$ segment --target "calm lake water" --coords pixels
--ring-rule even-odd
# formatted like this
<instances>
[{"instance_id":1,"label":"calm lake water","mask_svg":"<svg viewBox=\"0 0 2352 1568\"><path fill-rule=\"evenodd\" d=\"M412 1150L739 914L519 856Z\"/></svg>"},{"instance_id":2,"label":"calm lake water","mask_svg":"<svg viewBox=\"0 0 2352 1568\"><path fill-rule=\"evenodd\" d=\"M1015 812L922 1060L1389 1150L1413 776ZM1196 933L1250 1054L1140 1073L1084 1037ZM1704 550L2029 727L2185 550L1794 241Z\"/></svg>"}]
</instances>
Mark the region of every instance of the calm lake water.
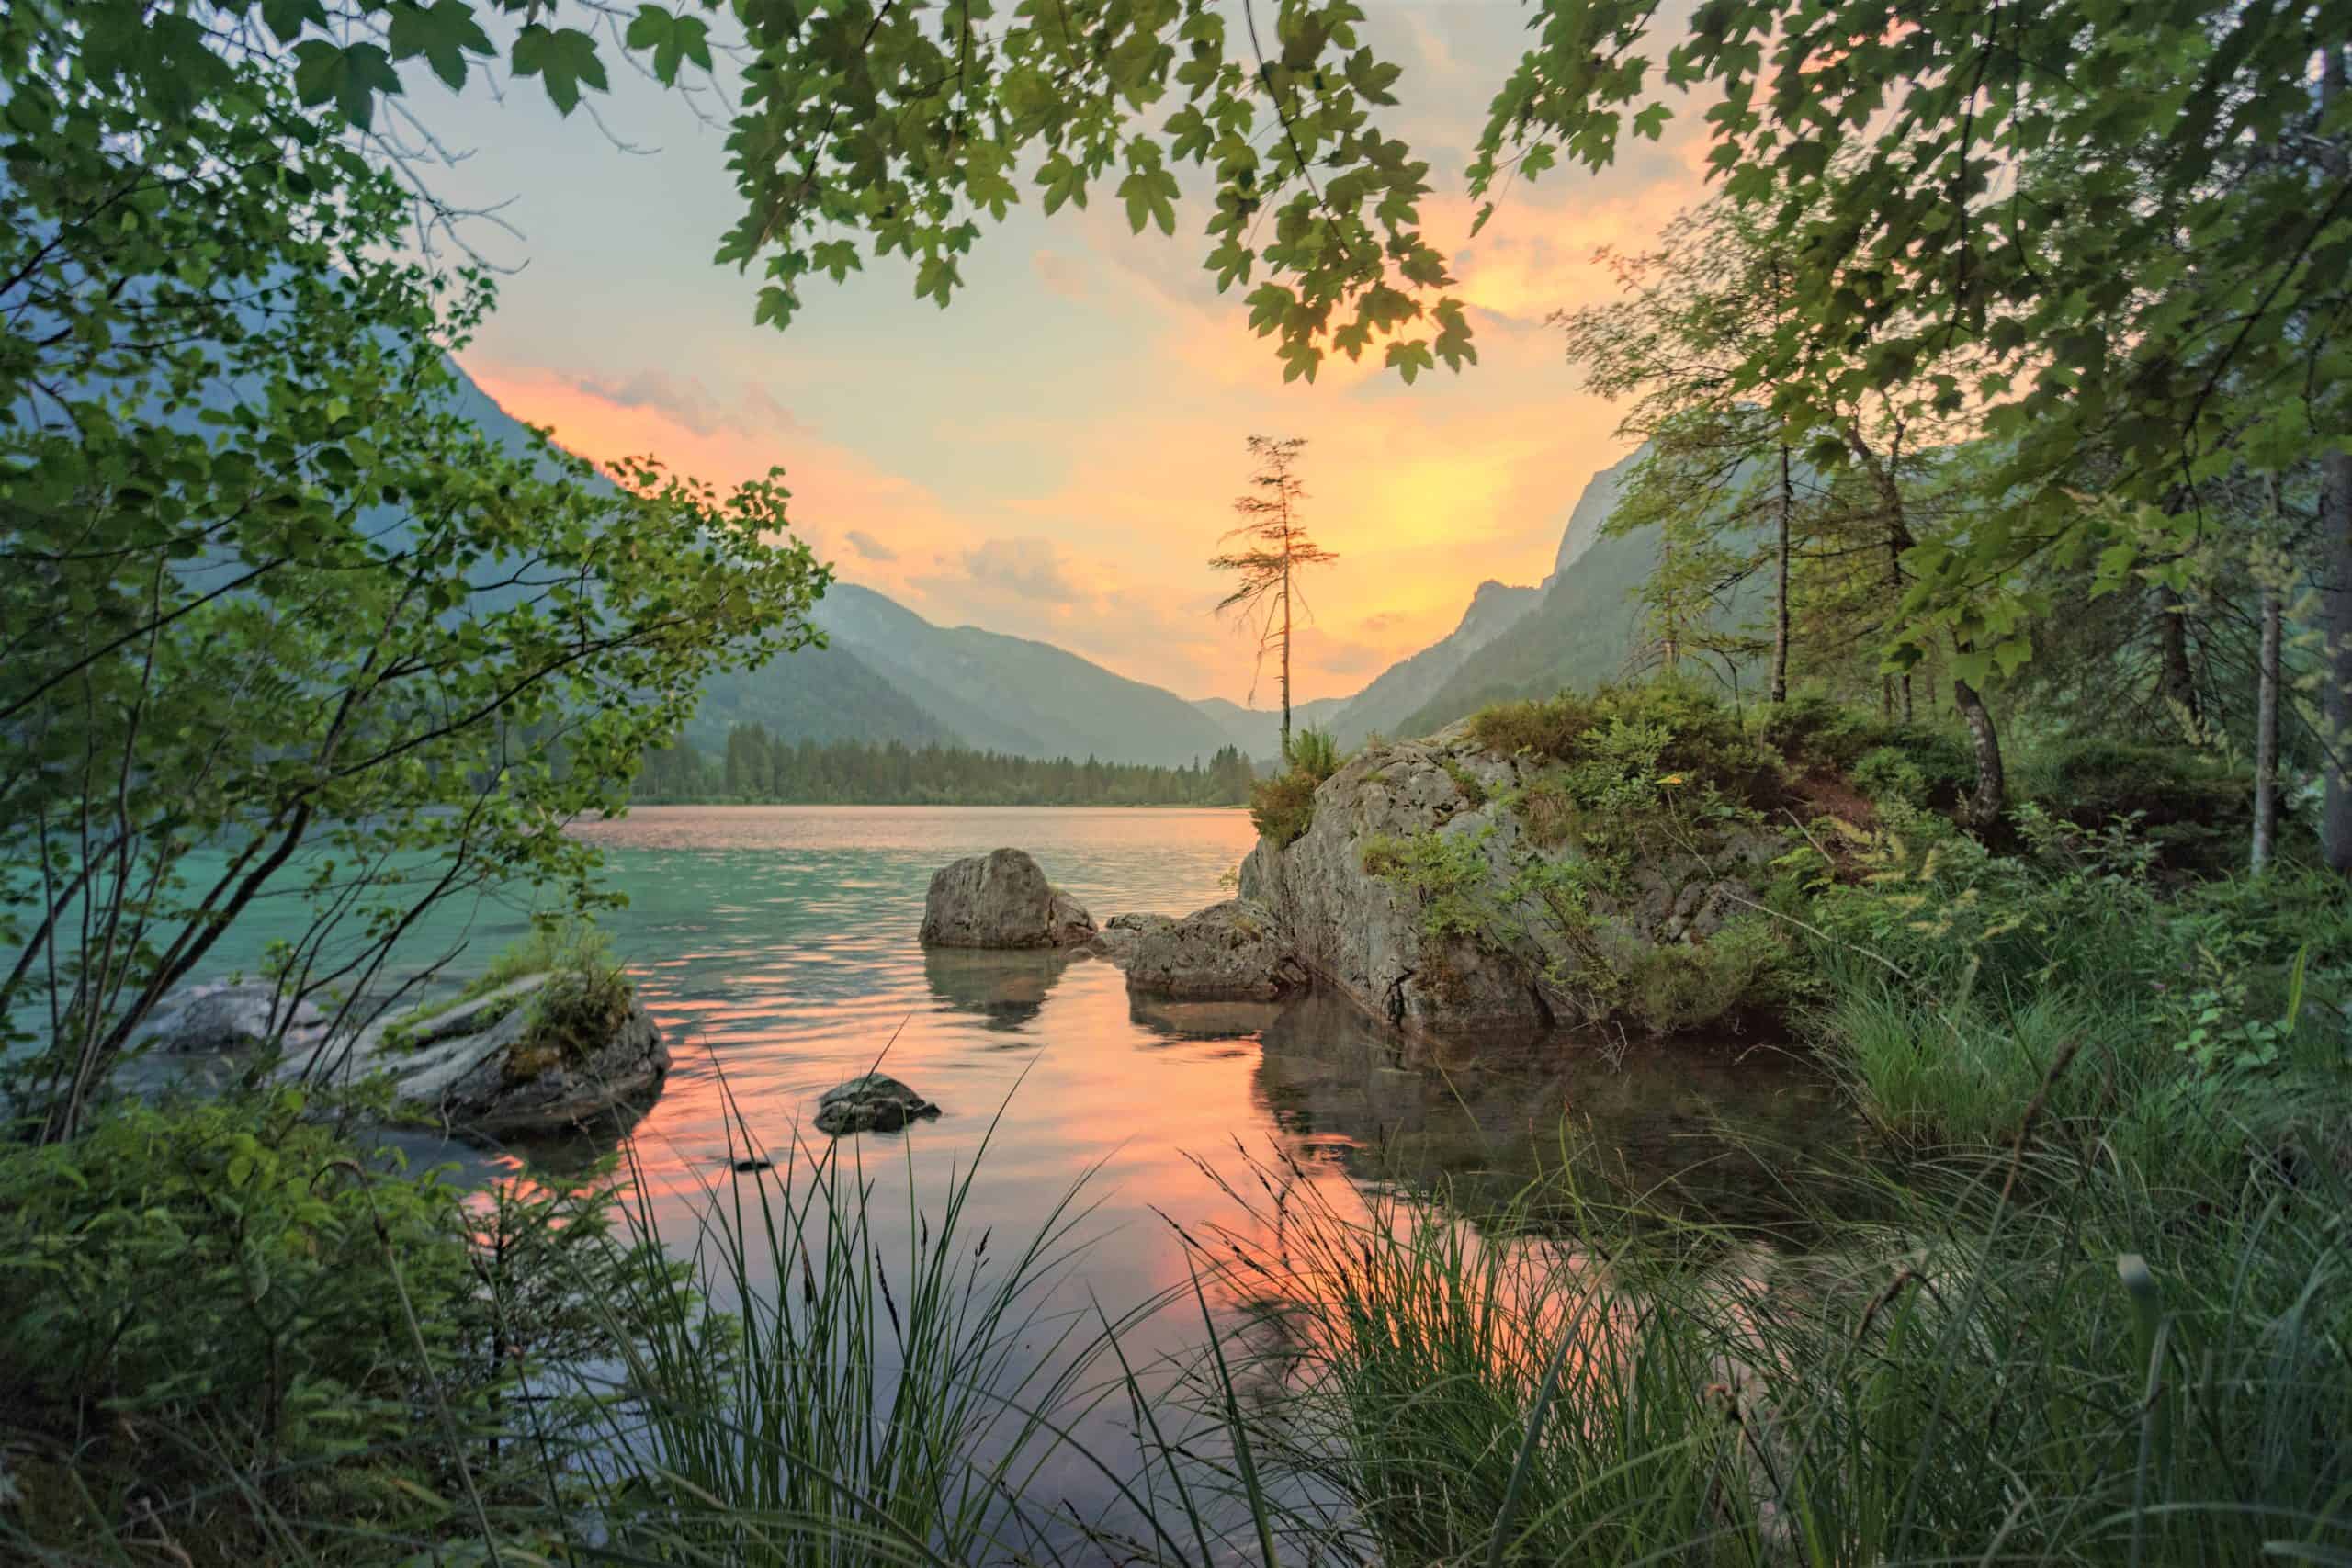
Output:
<instances>
[{"instance_id":1,"label":"calm lake water","mask_svg":"<svg viewBox=\"0 0 2352 1568\"><path fill-rule=\"evenodd\" d=\"M1164 1222L1232 1217L1193 1162L1282 1147L1317 1168L1363 1178L1394 1169L1509 1177L1570 1134L1642 1189L1662 1187L1733 1218L1770 1206L1768 1174L1743 1147L1814 1148L1842 1127L1835 1092L1803 1063L1753 1040L1620 1051L1562 1040L1407 1044L1336 998L1277 1006L1131 998L1120 970L1090 955L926 951L915 940L929 876L947 861L1004 844L1023 847L1100 919L1133 909L1181 914L1231 895L1220 885L1253 842L1247 814L1228 810L762 807L650 807L579 830L604 846L629 908L602 919L677 1055L664 1095L629 1134L655 1190L680 1215L729 1169L729 1104L772 1158L807 1137L822 1090L878 1064L945 1108L939 1120L860 1140L866 1162L942 1178L985 1156L984 1223L1024 1233L1081 1176L1095 1206L1090 1273L1137 1292L1185 1278Z\"/></svg>"},{"instance_id":2,"label":"calm lake water","mask_svg":"<svg viewBox=\"0 0 2352 1568\"><path fill-rule=\"evenodd\" d=\"M1089 1206L1059 1296L1082 1308L1091 1291L1114 1314L1189 1280L1173 1224L1196 1235L1250 1224L1196 1160L1250 1187L1246 1158L1286 1153L1311 1181L1342 1186L1441 1177L1505 1190L1573 1153L1583 1171L1720 1218L1767 1223L1785 1216L1770 1152L1822 1147L1854 1135L1836 1092L1805 1062L1754 1039L1612 1049L1600 1041L1404 1043L1340 999L1317 996L1286 1006L1131 999L1121 970L1089 955L924 951L916 940L928 878L949 860L1007 844L1025 849L1101 919L1124 911L1186 912L1230 895L1221 884L1253 842L1247 814L1231 810L651 807L576 829L603 847L628 908L599 917L676 1058L663 1094L627 1133L666 1239L690 1247L710 1202L755 1179L732 1171L746 1137L784 1168L798 1139L822 1145L812 1121L822 1090L878 1066L944 1107L942 1117L845 1146L873 1185L884 1256L935 1217L955 1178L980 1163L962 1235L991 1231L1001 1253L1027 1241L1076 1185ZM528 908L489 900L439 915L415 945L436 955L462 937L471 944L444 979L458 983L527 926ZM1138 1361L1198 1346L1203 1324L1190 1298L1125 1337ZM464 1161L485 1179L578 1152L543 1149Z\"/></svg>"}]
</instances>

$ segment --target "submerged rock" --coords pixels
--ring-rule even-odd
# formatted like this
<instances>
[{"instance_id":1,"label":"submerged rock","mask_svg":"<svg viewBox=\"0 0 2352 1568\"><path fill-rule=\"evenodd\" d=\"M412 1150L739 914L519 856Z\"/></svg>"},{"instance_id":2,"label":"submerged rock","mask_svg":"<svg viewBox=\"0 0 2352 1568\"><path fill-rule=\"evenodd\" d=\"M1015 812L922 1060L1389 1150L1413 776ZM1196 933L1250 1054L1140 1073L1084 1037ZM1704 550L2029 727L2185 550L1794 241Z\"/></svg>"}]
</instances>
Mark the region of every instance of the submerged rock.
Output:
<instances>
[{"instance_id":1,"label":"submerged rock","mask_svg":"<svg viewBox=\"0 0 2352 1568\"><path fill-rule=\"evenodd\" d=\"M930 882L920 937L926 946L1019 949L1076 947L1095 937L1096 926L1088 911L1072 897L1052 886L1032 856L1018 849L1000 848L984 856L966 857L941 869Z\"/></svg>"},{"instance_id":2,"label":"submerged rock","mask_svg":"<svg viewBox=\"0 0 2352 1568\"><path fill-rule=\"evenodd\" d=\"M900 1081L877 1072L861 1076L825 1092L820 1098L816 1124L820 1131L836 1137L866 1131L899 1131L913 1119L939 1116L942 1109Z\"/></svg>"},{"instance_id":3,"label":"submerged rock","mask_svg":"<svg viewBox=\"0 0 2352 1568\"><path fill-rule=\"evenodd\" d=\"M1177 998L1272 1000L1306 989L1309 977L1275 916L1262 905L1244 900L1229 900L1139 931L1126 973L1132 989Z\"/></svg>"}]
</instances>

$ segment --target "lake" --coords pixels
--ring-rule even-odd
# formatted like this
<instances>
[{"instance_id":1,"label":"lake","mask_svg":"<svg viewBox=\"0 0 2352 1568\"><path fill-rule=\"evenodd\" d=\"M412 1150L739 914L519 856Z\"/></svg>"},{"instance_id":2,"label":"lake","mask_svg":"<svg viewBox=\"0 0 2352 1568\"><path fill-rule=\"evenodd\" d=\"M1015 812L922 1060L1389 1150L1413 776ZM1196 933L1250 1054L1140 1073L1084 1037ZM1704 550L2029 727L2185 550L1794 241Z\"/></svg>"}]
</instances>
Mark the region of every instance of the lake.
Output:
<instances>
[{"instance_id":1,"label":"lake","mask_svg":"<svg viewBox=\"0 0 2352 1568\"><path fill-rule=\"evenodd\" d=\"M1184 913L1223 898L1255 835L1240 810L735 807L661 807L574 828L605 852L610 884L628 903L598 919L674 1054L661 1098L627 1128L577 1142L487 1153L396 1134L413 1158L452 1159L477 1183L527 1173L559 1181L621 1137L672 1250L691 1253L712 1209L775 1180L804 1182L811 1155L833 1147L812 1125L824 1089L879 1067L943 1106L940 1118L848 1140L835 1152L874 1192L868 1210L880 1258L905 1260L941 1215L956 1181L978 1167L957 1235L993 1237L993 1258L1014 1254L1077 1193L1078 1215L1040 1325L1101 1305L1115 1316L1163 1294L1173 1303L1122 1333L1137 1365L1187 1362L1204 1337L1179 1235L1280 1243L1218 1180L1256 1195L1252 1161L1320 1186L1343 1205L1374 1183L1414 1192L1440 1180L1474 1200L1506 1197L1536 1172L1575 1165L1580 1185L1759 1229L1797 1219L1775 1156L1796 1149L1816 1156L1859 1132L1839 1093L1808 1061L1768 1041L1728 1039L1664 1044L1593 1037L1407 1041L1333 995L1277 1005L1131 998L1120 969L1089 954L925 951L916 940L929 877L950 860L1008 844L1026 850L1100 920L1123 911ZM435 984L458 986L530 926L526 901L492 897L435 910L394 968L463 952ZM258 964L266 940L294 934L300 913L290 903L261 906L212 954L208 975ZM1246 1328L1262 1303L1211 1293L1220 1336ZM1082 1507L1100 1502L1105 1485L1079 1464L1054 1478ZM1119 1411L1098 1411L1076 1425L1089 1445L1119 1443ZM733 1164L749 1152L775 1161L776 1176L740 1175ZM775 1292L773 1270L754 1268L751 1290Z\"/></svg>"}]
</instances>

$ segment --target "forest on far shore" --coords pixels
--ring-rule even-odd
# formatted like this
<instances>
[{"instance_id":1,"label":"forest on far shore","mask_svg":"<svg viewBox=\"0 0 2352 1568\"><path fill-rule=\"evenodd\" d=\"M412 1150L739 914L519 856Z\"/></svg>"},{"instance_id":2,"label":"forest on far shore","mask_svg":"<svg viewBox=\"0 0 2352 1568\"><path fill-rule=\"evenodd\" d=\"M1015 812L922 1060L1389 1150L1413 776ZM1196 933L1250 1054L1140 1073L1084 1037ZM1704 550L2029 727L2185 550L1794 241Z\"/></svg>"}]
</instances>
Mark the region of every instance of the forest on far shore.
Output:
<instances>
[{"instance_id":1,"label":"forest on far shore","mask_svg":"<svg viewBox=\"0 0 2352 1568\"><path fill-rule=\"evenodd\" d=\"M1240 806L1248 803L1255 772L1249 759L1231 745L1183 767L1104 762L1093 758L1042 760L935 744L912 749L902 742L785 740L755 723L730 727L723 754L714 760L689 745L648 750L631 798L646 804L728 801L808 804L1057 806Z\"/></svg>"}]
</instances>

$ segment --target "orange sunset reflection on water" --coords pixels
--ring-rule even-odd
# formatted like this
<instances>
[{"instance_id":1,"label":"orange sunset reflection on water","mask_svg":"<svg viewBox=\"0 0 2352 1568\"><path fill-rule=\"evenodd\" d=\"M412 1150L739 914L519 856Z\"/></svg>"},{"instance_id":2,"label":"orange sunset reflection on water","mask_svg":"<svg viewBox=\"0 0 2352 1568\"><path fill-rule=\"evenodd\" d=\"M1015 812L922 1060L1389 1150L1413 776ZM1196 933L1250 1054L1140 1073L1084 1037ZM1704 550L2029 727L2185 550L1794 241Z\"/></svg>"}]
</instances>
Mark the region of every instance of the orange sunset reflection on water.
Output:
<instances>
[{"instance_id":1,"label":"orange sunset reflection on water","mask_svg":"<svg viewBox=\"0 0 2352 1568\"><path fill-rule=\"evenodd\" d=\"M1238 1180L1248 1160L1288 1160L1304 1179L1339 1189L1388 1176L1510 1187L1567 1160L1614 1187L1676 1198L1719 1217L1770 1221L1778 1198L1765 1149L1816 1148L1844 1125L1834 1092L1805 1065L1752 1041L1611 1051L1563 1038L1437 1043L1400 1040L1333 996L1281 1006L1131 998L1118 968L1088 954L923 950L915 939L929 875L952 859L1007 843L1026 849L1100 919L1124 911L1184 912L1231 895L1220 883L1253 841L1248 816L1236 810L651 807L578 829L604 846L628 908L601 919L676 1056L664 1093L626 1134L665 1237L691 1239L707 1201L730 1190L746 1138L788 1179L828 1144L811 1124L823 1089L878 1066L944 1108L939 1119L845 1143L837 1155L871 1185L883 1225L909 1229L978 1162L965 1229L1025 1241L1075 1190L1081 1208L1071 1276L1115 1311L1187 1285L1191 1269L1178 1235L1252 1235L1258 1223L1201 1168Z\"/></svg>"}]
</instances>

